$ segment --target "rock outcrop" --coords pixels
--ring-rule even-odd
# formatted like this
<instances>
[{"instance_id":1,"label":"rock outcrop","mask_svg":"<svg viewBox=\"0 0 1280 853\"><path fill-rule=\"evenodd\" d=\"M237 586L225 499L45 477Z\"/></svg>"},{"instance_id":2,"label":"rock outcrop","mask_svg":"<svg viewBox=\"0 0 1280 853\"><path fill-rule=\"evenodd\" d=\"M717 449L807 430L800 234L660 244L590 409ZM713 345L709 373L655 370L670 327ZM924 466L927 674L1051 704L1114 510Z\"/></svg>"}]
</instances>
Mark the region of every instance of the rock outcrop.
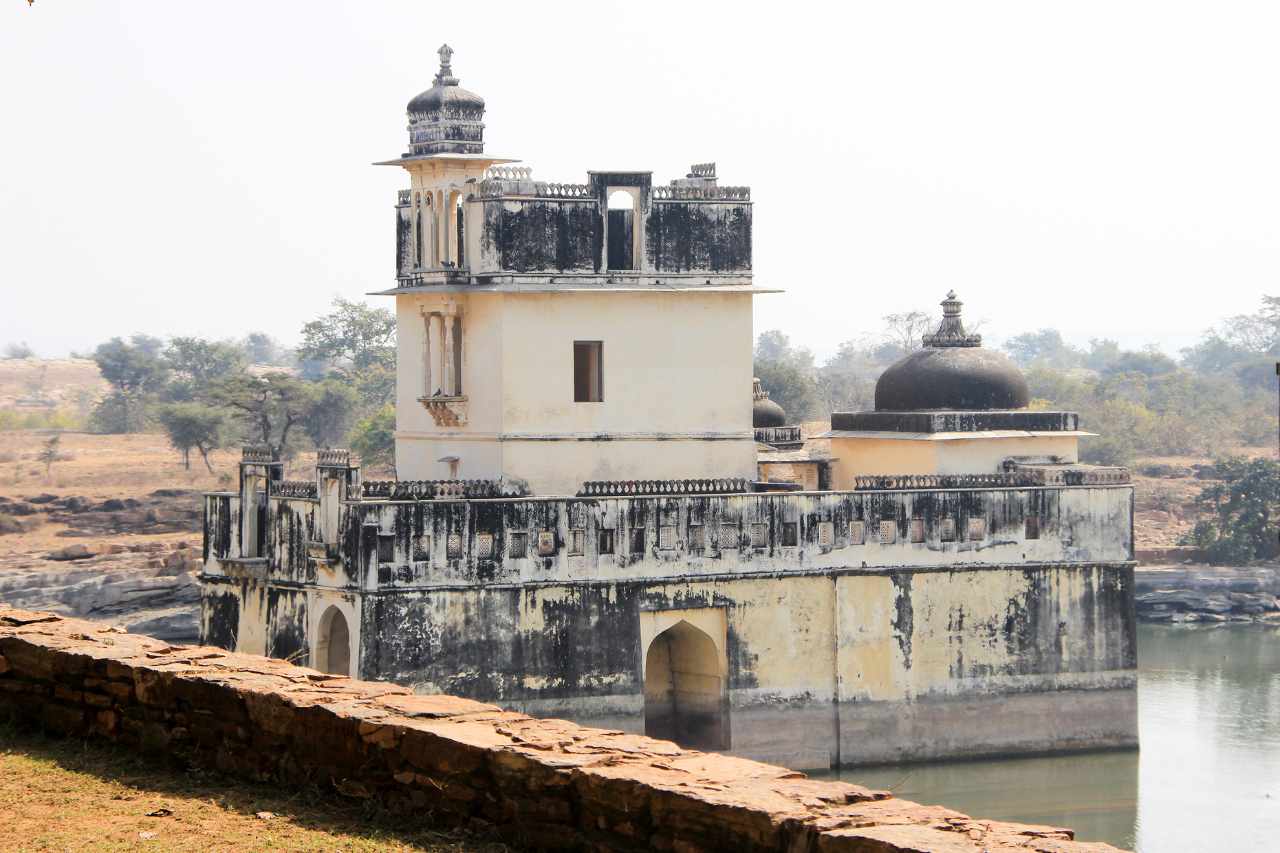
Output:
<instances>
[{"instance_id":1,"label":"rock outcrop","mask_svg":"<svg viewBox=\"0 0 1280 853\"><path fill-rule=\"evenodd\" d=\"M375 801L387 809L430 814L445 824L494 827L524 848L563 850L780 851L807 853L942 851L1112 852L1110 845L1077 843L1066 829L976 819L943 807L920 805L852 784L814 781L780 767L680 748L669 742L555 720L541 720L457 697L415 695L403 687L327 675L276 660L205 647L185 647L54 614L0 608L0 708L65 735L105 737L147 750L179 754L238 775L296 785L322 785L334 795Z\"/></svg>"},{"instance_id":2,"label":"rock outcrop","mask_svg":"<svg viewBox=\"0 0 1280 853\"><path fill-rule=\"evenodd\" d=\"M1202 565L1141 567L1135 571L1135 603L1138 619L1151 622L1211 622L1280 620L1280 569L1274 566L1216 567Z\"/></svg>"},{"instance_id":3,"label":"rock outcrop","mask_svg":"<svg viewBox=\"0 0 1280 853\"><path fill-rule=\"evenodd\" d=\"M129 630L147 633L170 642L196 642L199 631L199 554L186 542L171 546L157 542L126 546L77 543L47 554L26 554L0 558L0 600L11 605L100 620Z\"/></svg>"}]
</instances>

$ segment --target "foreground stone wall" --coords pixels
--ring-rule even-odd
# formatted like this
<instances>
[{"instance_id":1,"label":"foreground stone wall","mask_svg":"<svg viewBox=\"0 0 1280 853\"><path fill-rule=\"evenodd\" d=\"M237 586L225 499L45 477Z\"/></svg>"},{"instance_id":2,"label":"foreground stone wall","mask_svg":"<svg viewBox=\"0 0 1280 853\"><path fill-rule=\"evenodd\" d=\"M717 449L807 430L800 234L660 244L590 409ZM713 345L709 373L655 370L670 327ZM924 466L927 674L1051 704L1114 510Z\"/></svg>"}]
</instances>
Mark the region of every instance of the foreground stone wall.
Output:
<instances>
[{"instance_id":1,"label":"foreground stone wall","mask_svg":"<svg viewBox=\"0 0 1280 853\"><path fill-rule=\"evenodd\" d=\"M276 660L206 647L185 647L47 613L0 609L0 711L67 735L103 737L146 749L181 752L241 776L293 784L319 783L343 796L372 799L414 815L431 814L446 824L495 826L516 844L543 849L620 850L952 851L1011 850L1057 853L1115 850L1107 845L1076 843L1069 830L978 820L939 806L922 806L847 783L812 781L785 769L735 758L680 749L669 742L531 717L457 697L413 695L405 688L326 675Z\"/></svg>"}]
</instances>

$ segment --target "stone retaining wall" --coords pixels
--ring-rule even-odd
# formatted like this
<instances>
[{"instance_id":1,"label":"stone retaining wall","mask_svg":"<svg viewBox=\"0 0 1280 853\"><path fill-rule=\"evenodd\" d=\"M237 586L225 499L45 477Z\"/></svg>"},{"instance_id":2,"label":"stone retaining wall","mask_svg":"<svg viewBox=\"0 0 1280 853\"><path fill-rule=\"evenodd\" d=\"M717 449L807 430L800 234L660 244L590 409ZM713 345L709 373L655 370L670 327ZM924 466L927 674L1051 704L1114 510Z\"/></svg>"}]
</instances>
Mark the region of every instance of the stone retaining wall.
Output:
<instances>
[{"instance_id":1,"label":"stone retaining wall","mask_svg":"<svg viewBox=\"0 0 1280 853\"><path fill-rule=\"evenodd\" d=\"M281 661L206 647L176 646L90 622L36 612L0 608L0 714L11 714L61 734L107 738L145 749L178 752L242 777L292 784L319 783L341 796L377 799L390 808L433 817L444 825L493 825L516 845L544 849L615 850L853 851L1034 851L1060 853L1115 850L1107 845L1073 842L1070 830L978 820L940 806L923 806L844 782L818 782L779 767L679 748L668 742L519 714L457 697L415 695L400 686L330 676Z\"/></svg>"}]
</instances>

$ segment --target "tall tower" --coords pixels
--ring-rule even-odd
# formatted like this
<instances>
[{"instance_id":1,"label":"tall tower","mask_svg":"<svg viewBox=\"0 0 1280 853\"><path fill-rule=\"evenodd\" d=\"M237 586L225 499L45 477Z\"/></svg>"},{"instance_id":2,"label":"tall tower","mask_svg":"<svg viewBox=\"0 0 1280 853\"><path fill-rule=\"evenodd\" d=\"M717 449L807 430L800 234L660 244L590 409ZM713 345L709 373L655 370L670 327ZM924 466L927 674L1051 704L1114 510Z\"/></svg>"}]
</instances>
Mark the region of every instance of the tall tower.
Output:
<instances>
[{"instance_id":1,"label":"tall tower","mask_svg":"<svg viewBox=\"0 0 1280 853\"><path fill-rule=\"evenodd\" d=\"M751 380L752 304L750 191L718 184L714 163L699 164L668 186L653 186L651 171L589 171L584 184L535 181L530 168L502 165L519 161L484 153L484 99L458 86L446 44L433 86L408 103L410 151L388 162L409 172L411 187L399 193L397 208L397 287L382 293L396 296L399 349L397 396L397 475L402 479L519 479L536 494L576 494L587 481L673 480L715 478L754 478L751 400L739 391Z\"/></svg>"}]
</instances>

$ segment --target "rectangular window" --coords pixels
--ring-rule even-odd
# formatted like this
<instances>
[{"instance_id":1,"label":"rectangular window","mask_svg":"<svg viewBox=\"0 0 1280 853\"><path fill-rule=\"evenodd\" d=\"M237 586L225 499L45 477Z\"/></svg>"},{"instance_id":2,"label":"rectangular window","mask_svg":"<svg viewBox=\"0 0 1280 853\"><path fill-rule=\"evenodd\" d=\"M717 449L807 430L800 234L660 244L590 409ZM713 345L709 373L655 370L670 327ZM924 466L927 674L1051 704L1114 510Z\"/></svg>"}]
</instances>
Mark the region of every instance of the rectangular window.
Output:
<instances>
[{"instance_id":1,"label":"rectangular window","mask_svg":"<svg viewBox=\"0 0 1280 853\"><path fill-rule=\"evenodd\" d=\"M752 547L756 549L765 549L768 545L768 525L764 523L752 523L750 529L750 538Z\"/></svg>"},{"instance_id":2,"label":"rectangular window","mask_svg":"<svg viewBox=\"0 0 1280 853\"><path fill-rule=\"evenodd\" d=\"M509 556L513 558L526 558L528 549L528 534L525 532L512 532L509 536Z\"/></svg>"},{"instance_id":3,"label":"rectangular window","mask_svg":"<svg viewBox=\"0 0 1280 853\"><path fill-rule=\"evenodd\" d=\"M897 540L897 528L896 521L888 520L884 520L879 523L879 540L881 545L894 544Z\"/></svg>"},{"instance_id":4,"label":"rectangular window","mask_svg":"<svg viewBox=\"0 0 1280 853\"><path fill-rule=\"evenodd\" d=\"M603 398L602 363L602 341L574 341L574 402L601 402Z\"/></svg>"},{"instance_id":5,"label":"rectangular window","mask_svg":"<svg viewBox=\"0 0 1280 853\"><path fill-rule=\"evenodd\" d=\"M672 550L676 548L677 537L675 527L671 525L663 525L659 527L659 548L662 550Z\"/></svg>"},{"instance_id":6,"label":"rectangular window","mask_svg":"<svg viewBox=\"0 0 1280 853\"><path fill-rule=\"evenodd\" d=\"M538 555L544 557L553 555L556 549L554 531L550 530L542 530L538 532L537 545Z\"/></svg>"},{"instance_id":7,"label":"rectangular window","mask_svg":"<svg viewBox=\"0 0 1280 853\"><path fill-rule=\"evenodd\" d=\"M690 552L702 552L705 548L705 525L690 525L688 532L689 543L688 548Z\"/></svg>"},{"instance_id":8,"label":"rectangular window","mask_svg":"<svg viewBox=\"0 0 1280 853\"><path fill-rule=\"evenodd\" d=\"M913 518L910 522L910 539L912 543L923 543L925 540L925 524L923 518Z\"/></svg>"},{"instance_id":9,"label":"rectangular window","mask_svg":"<svg viewBox=\"0 0 1280 853\"><path fill-rule=\"evenodd\" d=\"M395 559L395 539L394 535L389 535L379 534L377 541L377 558L379 563L392 563Z\"/></svg>"},{"instance_id":10,"label":"rectangular window","mask_svg":"<svg viewBox=\"0 0 1280 853\"><path fill-rule=\"evenodd\" d=\"M784 522L782 525L782 547L795 547L798 543L798 523L794 522Z\"/></svg>"},{"instance_id":11,"label":"rectangular window","mask_svg":"<svg viewBox=\"0 0 1280 853\"><path fill-rule=\"evenodd\" d=\"M820 547L832 547L834 540L834 523L829 522L819 522L818 527L818 543Z\"/></svg>"},{"instance_id":12,"label":"rectangular window","mask_svg":"<svg viewBox=\"0 0 1280 853\"><path fill-rule=\"evenodd\" d=\"M452 559L456 559L462 557L462 536L458 533L450 533L447 537L447 558Z\"/></svg>"},{"instance_id":13,"label":"rectangular window","mask_svg":"<svg viewBox=\"0 0 1280 853\"><path fill-rule=\"evenodd\" d=\"M737 527L733 525L723 524L719 526L717 538L717 547L722 550L730 550L739 548L739 532Z\"/></svg>"},{"instance_id":14,"label":"rectangular window","mask_svg":"<svg viewBox=\"0 0 1280 853\"><path fill-rule=\"evenodd\" d=\"M1040 528L1039 517L1026 517L1025 524L1025 539L1030 540L1040 539Z\"/></svg>"},{"instance_id":15,"label":"rectangular window","mask_svg":"<svg viewBox=\"0 0 1280 853\"><path fill-rule=\"evenodd\" d=\"M941 519L940 534L940 539L944 542L953 542L956 538L956 518L948 516Z\"/></svg>"},{"instance_id":16,"label":"rectangular window","mask_svg":"<svg viewBox=\"0 0 1280 853\"><path fill-rule=\"evenodd\" d=\"M492 533L478 533L476 540L476 557L482 559L490 559L493 557L494 537Z\"/></svg>"},{"instance_id":17,"label":"rectangular window","mask_svg":"<svg viewBox=\"0 0 1280 853\"><path fill-rule=\"evenodd\" d=\"M645 536L645 528L631 528L630 535L630 553L633 555L644 555L646 545Z\"/></svg>"},{"instance_id":18,"label":"rectangular window","mask_svg":"<svg viewBox=\"0 0 1280 853\"><path fill-rule=\"evenodd\" d=\"M415 538L413 549L413 560L416 562L429 562L431 558L431 535L423 535Z\"/></svg>"},{"instance_id":19,"label":"rectangular window","mask_svg":"<svg viewBox=\"0 0 1280 853\"><path fill-rule=\"evenodd\" d=\"M849 524L849 539L851 545L862 545L865 541L865 521L851 521Z\"/></svg>"},{"instance_id":20,"label":"rectangular window","mask_svg":"<svg viewBox=\"0 0 1280 853\"><path fill-rule=\"evenodd\" d=\"M585 531L582 529L571 529L569 533L569 555L583 555L585 552Z\"/></svg>"},{"instance_id":21,"label":"rectangular window","mask_svg":"<svg viewBox=\"0 0 1280 853\"><path fill-rule=\"evenodd\" d=\"M613 529L600 529L598 533L598 554L605 555L614 553L615 549L615 533Z\"/></svg>"},{"instance_id":22,"label":"rectangular window","mask_svg":"<svg viewBox=\"0 0 1280 853\"><path fill-rule=\"evenodd\" d=\"M986 528L986 520L983 518L971 518L968 522L968 534L967 538L972 541L978 541L985 538Z\"/></svg>"}]
</instances>

